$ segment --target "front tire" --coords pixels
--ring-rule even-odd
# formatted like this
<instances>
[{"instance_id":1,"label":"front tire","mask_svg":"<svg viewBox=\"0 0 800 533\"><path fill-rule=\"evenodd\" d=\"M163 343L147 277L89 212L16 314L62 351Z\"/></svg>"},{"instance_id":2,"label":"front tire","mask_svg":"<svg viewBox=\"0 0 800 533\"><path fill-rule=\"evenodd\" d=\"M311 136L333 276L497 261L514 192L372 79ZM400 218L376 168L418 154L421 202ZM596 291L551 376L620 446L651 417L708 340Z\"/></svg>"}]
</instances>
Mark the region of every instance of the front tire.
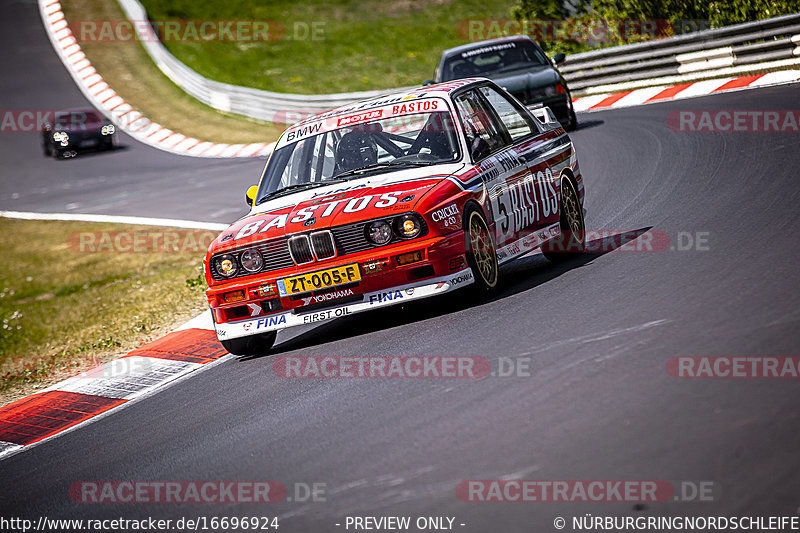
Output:
<instances>
[{"instance_id":1,"label":"front tire","mask_svg":"<svg viewBox=\"0 0 800 533\"><path fill-rule=\"evenodd\" d=\"M253 355L258 355L266 353L274 344L277 335L277 331L274 331L265 333L227 340L220 340L221 344L229 353L242 356Z\"/></svg>"},{"instance_id":2,"label":"front tire","mask_svg":"<svg viewBox=\"0 0 800 533\"><path fill-rule=\"evenodd\" d=\"M585 250L585 222L578 192L571 179L562 175L560 191L560 228L561 232L559 236L544 243L541 249L545 257L552 262L556 263L577 255L582 254Z\"/></svg>"},{"instance_id":3,"label":"front tire","mask_svg":"<svg viewBox=\"0 0 800 533\"><path fill-rule=\"evenodd\" d=\"M466 257L473 274L476 289L481 293L485 294L490 292L497 286L499 273L496 249L494 241L485 218L478 208L471 206L466 210L464 219L465 223L466 249Z\"/></svg>"},{"instance_id":4,"label":"front tire","mask_svg":"<svg viewBox=\"0 0 800 533\"><path fill-rule=\"evenodd\" d=\"M570 105L569 120L568 124L564 131L573 131L577 129L577 117L573 107Z\"/></svg>"}]
</instances>

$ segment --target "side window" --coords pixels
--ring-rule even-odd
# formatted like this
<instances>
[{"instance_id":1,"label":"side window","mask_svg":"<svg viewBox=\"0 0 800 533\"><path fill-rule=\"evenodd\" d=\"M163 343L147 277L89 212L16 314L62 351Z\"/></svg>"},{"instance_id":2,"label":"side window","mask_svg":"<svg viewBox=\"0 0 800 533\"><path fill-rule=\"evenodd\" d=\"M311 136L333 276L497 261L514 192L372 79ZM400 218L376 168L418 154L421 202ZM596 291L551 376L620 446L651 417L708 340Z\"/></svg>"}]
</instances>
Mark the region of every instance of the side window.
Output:
<instances>
[{"instance_id":1,"label":"side window","mask_svg":"<svg viewBox=\"0 0 800 533\"><path fill-rule=\"evenodd\" d=\"M509 101L507 97L488 85L478 89L483 95L494 109L506 128L513 142L516 142L533 133L538 131L532 126L527 118Z\"/></svg>"},{"instance_id":2,"label":"side window","mask_svg":"<svg viewBox=\"0 0 800 533\"><path fill-rule=\"evenodd\" d=\"M473 90L465 93L455 98L455 100L467 139L468 145L472 142L475 137L481 137L487 142L492 152L500 148L504 145L503 137L496 124L492 121L492 117L485 107L478 94Z\"/></svg>"}]
</instances>

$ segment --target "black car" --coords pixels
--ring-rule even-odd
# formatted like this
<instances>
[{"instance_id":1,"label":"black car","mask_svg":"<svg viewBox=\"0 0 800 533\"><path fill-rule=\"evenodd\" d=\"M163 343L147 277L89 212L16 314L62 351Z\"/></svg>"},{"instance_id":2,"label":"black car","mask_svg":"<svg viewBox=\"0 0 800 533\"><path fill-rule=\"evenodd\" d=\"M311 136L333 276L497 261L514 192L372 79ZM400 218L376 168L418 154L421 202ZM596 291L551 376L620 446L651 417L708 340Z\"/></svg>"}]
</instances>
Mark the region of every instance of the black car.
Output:
<instances>
[{"instance_id":1,"label":"black car","mask_svg":"<svg viewBox=\"0 0 800 533\"><path fill-rule=\"evenodd\" d=\"M116 146L116 137L115 126L92 108L79 108L56 111L53 115L53 120L44 124L42 128L42 139L44 155L59 158L67 158L76 156L79 150L110 150Z\"/></svg>"},{"instance_id":2,"label":"black car","mask_svg":"<svg viewBox=\"0 0 800 533\"><path fill-rule=\"evenodd\" d=\"M538 44L528 36L513 36L488 40L457 47L444 51L434 74L434 80L427 80L425 84L444 82L458 79L476 77L485 77L493 80L527 106L532 108L546 106L552 110L565 129L572 130L577 126L577 120L566 81L555 65L563 62L566 56L561 53L555 55L552 62Z\"/></svg>"}]
</instances>

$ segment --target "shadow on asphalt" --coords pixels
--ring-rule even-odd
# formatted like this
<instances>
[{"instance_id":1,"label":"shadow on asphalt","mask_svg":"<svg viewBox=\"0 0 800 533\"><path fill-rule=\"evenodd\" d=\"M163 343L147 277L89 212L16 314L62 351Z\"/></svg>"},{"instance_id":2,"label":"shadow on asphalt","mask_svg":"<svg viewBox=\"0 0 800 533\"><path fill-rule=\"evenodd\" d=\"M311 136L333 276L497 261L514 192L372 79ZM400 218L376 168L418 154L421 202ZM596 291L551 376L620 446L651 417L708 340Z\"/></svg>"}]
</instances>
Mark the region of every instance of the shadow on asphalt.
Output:
<instances>
[{"instance_id":1,"label":"shadow on asphalt","mask_svg":"<svg viewBox=\"0 0 800 533\"><path fill-rule=\"evenodd\" d=\"M606 121L600 120L579 120L575 131L579 131L602 125Z\"/></svg>"},{"instance_id":2,"label":"shadow on asphalt","mask_svg":"<svg viewBox=\"0 0 800 533\"><path fill-rule=\"evenodd\" d=\"M569 257L557 263L551 263L540 252L520 258L501 268L499 287L488 297L477 297L469 288L429 298L358 314L328 322L278 344L266 354L241 357L237 360L243 361L316 346L393 327L405 325L457 312L488 303L505 299L518 293L530 290L546 283L574 269L582 267L628 243L634 241L650 230L651 226L627 232L624 241L615 236L606 236L586 243L586 249L598 251Z\"/></svg>"},{"instance_id":3,"label":"shadow on asphalt","mask_svg":"<svg viewBox=\"0 0 800 533\"><path fill-rule=\"evenodd\" d=\"M100 156L105 155L111 155L129 150L129 146L123 144L119 144L111 149L86 149L78 151L76 156L67 158L61 157L55 158L51 156L44 156L60 161L67 161L75 159Z\"/></svg>"}]
</instances>

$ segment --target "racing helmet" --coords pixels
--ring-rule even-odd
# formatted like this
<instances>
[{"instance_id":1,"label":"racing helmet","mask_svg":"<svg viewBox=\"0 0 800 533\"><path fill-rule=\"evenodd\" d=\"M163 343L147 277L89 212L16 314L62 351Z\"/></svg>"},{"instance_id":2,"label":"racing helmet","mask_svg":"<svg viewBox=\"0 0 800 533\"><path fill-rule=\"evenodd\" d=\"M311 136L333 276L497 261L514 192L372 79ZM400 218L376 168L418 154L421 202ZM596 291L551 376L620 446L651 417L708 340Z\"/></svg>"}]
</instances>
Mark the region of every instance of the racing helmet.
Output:
<instances>
[{"instance_id":1,"label":"racing helmet","mask_svg":"<svg viewBox=\"0 0 800 533\"><path fill-rule=\"evenodd\" d=\"M376 163L378 154L377 144L371 132L363 131L353 131L344 135L339 141L336 152L336 163L339 172L344 172L364 167Z\"/></svg>"}]
</instances>

